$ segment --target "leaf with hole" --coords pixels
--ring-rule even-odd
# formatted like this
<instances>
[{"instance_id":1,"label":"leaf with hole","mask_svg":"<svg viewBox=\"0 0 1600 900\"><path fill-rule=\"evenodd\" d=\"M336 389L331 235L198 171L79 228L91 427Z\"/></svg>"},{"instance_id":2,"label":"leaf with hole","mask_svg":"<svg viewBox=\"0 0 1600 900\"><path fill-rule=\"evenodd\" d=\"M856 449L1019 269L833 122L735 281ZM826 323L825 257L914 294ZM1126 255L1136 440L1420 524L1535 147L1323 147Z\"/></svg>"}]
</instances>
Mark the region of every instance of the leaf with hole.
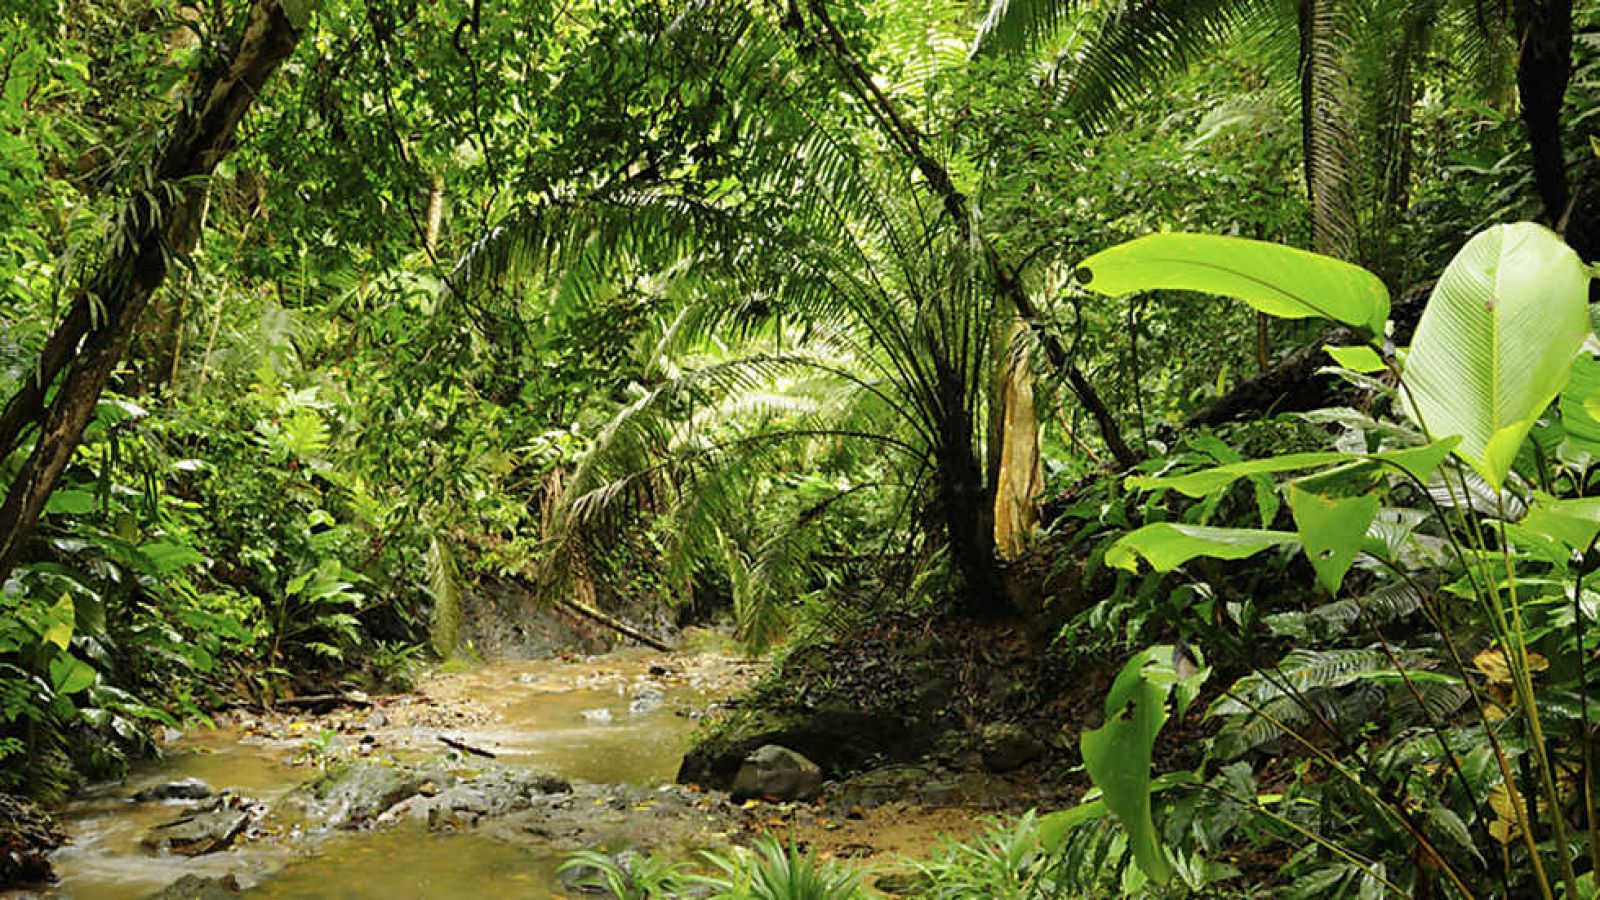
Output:
<instances>
[{"instance_id":1,"label":"leaf with hole","mask_svg":"<svg viewBox=\"0 0 1600 900\"><path fill-rule=\"evenodd\" d=\"M1153 747L1157 735L1172 713L1181 717L1193 701L1210 670L1193 668L1173 646L1156 646L1139 653L1122 668L1105 700L1106 722L1102 727L1081 733L1080 744L1085 768L1100 791L1105 805L1128 833L1130 845L1140 870L1152 880L1163 883L1171 878L1172 867L1163 849L1151 811L1151 771Z\"/></svg>"},{"instance_id":2,"label":"leaf with hole","mask_svg":"<svg viewBox=\"0 0 1600 900\"><path fill-rule=\"evenodd\" d=\"M1380 508L1380 498L1371 495L1351 498L1322 496L1291 485L1288 491L1290 508L1307 555L1316 573L1319 583L1331 594L1337 594L1347 573L1363 546L1368 531Z\"/></svg>"}]
</instances>

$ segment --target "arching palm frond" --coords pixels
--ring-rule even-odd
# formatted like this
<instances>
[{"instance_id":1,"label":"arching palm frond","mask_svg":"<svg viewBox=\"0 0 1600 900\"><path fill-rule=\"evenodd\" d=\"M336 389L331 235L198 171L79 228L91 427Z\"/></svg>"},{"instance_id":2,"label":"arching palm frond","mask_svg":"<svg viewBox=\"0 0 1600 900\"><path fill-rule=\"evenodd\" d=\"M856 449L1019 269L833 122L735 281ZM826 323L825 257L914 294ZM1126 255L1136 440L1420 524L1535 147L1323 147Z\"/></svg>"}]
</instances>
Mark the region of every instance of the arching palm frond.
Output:
<instances>
[{"instance_id":1,"label":"arching palm frond","mask_svg":"<svg viewBox=\"0 0 1600 900\"><path fill-rule=\"evenodd\" d=\"M973 55L992 55L1036 49L1053 38L1070 22L1083 4L1078 0L991 0L979 26L972 50Z\"/></svg>"},{"instance_id":2,"label":"arching palm frond","mask_svg":"<svg viewBox=\"0 0 1600 900\"><path fill-rule=\"evenodd\" d=\"M1217 49L1223 41L1241 29L1266 34L1293 34L1297 25L1294 0L1124 0L1105 13L1082 55L1063 61L1062 72L1067 106L1090 128L1102 127L1118 111Z\"/></svg>"}]
</instances>

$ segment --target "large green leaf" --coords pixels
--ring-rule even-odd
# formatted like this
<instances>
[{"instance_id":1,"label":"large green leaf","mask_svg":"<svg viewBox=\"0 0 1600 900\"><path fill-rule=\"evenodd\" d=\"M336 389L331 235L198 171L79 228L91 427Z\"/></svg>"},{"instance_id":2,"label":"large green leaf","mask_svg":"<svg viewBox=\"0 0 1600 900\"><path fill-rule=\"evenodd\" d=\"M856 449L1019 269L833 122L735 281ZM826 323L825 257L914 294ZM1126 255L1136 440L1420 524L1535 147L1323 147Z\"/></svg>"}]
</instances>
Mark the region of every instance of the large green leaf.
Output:
<instances>
[{"instance_id":1,"label":"large green leaf","mask_svg":"<svg viewBox=\"0 0 1600 900\"><path fill-rule=\"evenodd\" d=\"M1105 562L1110 566L1131 570L1137 569L1137 557L1142 556L1159 572L1170 571L1198 556L1234 560L1243 559L1273 547L1299 545L1299 537L1293 533L1263 530L1228 528L1170 523L1157 523L1145 526L1120 538L1106 551Z\"/></svg>"},{"instance_id":2,"label":"large green leaf","mask_svg":"<svg viewBox=\"0 0 1600 900\"><path fill-rule=\"evenodd\" d=\"M1203 669L1180 671L1177 651L1171 646L1156 646L1139 653L1122 668L1105 700L1106 722L1102 727L1081 733L1080 743L1085 769L1101 792L1104 804L1128 832L1130 847L1141 870L1154 881L1163 883L1170 879L1173 870L1163 850L1153 820L1150 801L1152 752L1155 738L1169 717L1168 698L1173 698L1176 713L1181 716L1192 702L1208 672Z\"/></svg>"},{"instance_id":3,"label":"large green leaf","mask_svg":"<svg viewBox=\"0 0 1600 900\"><path fill-rule=\"evenodd\" d=\"M1276 474L1338 464L1356 464L1377 471L1380 464L1392 465L1425 483L1458 442L1454 437L1427 445L1371 454L1355 454L1333 451L1297 453L1231 463L1176 475L1146 475L1128 477L1126 484L1131 489L1141 490L1172 489L1194 498L1205 497L1231 485L1240 478L1269 474Z\"/></svg>"},{"instance_id":4,"label":"large green leaf","mask_svg":"<svg viewBox=\"0 0 1600 900\"><path fill-rule=\"evenodd\" d=\"M1501 486L1527 433L1568 381L1574 359L1590 331L1587 304L1589 273L1577 255L1556 234L1538 225L1525 223L1493 227L1470 240L1444 272L1423 315L1405 364L1403 379L1412 413L1434 437L1461 436L1456 453L1476 468L1496 491Z\"/></svg>"},{"instance_id":5,"label":"large green leaf","mask_svg":"<svg viewBox=\"0 0 1600 900\"><path fill-rule=\"evenodd\" d=\"M1600 455L1600 358L1581 352L1573 362L1568 383L1562 392L1559 405L1563 425L1569 440L1580 449L1594 455Z\"/></svg>"},{"instance_id":6,"label":"large green leaf","mask_svg":"<svg viewBox=\"0 0 1600 900\"><path fill-rule=\"evenodd\" d=\"M1571 498L1559 499L1540 493L1535 498L1520 526L1529 534L1553 538L1570 550L1584 551L1595 541L1600 532L1600 498Z\"/></svg>"},{"instance_id":7,"label":"large green leaf","mask_svg":"<svg viewBox=\"0 0 1600 900\"><path fill-rule=\"evenodd\" d=\"M1217 294L1237 299L1264 313L1282 318L1324 318L1350 325L1374 336L1383 334L1390 307L1389 292L1379 278L1362 268L1337 259L1281 245L1233 237L1174 233L1149 235L1104 251L1083 262L1078 273L1089 289L1114 297L1136 292L1165 289Z\"/></svg>"},{"instance_id":8,"label":"large green leaf","mask_svg":"<svg viewBox=\"0 0 1600 900\"><path fill-rule=\"evenodd\" d=\"M1230 486L1238 479L1253 475L1288 472L1345 462L1355 458L1352 454L1329 451L1298 453L1238 462L1176 475L1145 475L1128 477L1126 484L1131 489L1147 491L1165 488L1174 490L1194 498L1204 497Z\"/></svg>"},{"instance_id":9,"label":"large green leaf","mask_svg":"<svg viewBox=\"0 0 1600 900\"><path fill-rule=\"evenodd\" d=\"M69 695L77 693L93 685L97 678L97 673L92 667L70 654L62 653L52 659L49 666L52 686L55 693L61 695Z\"/></svg>"},{"instance_id":10,"label":"large green leaf","mask_svg":"<svg viewBox=\"0 0 1600 900\"><path fill-rule=\"evenodd\" d=\"M1319 583L1331 594L1337 594L1346 575L1365 542L1367 532L1381 507L1379 497L1372 495L1353 497L1326 497L1291 485L1288 490L1289 505L1307 555L1316 573Z\"/></svg>"}]
</instances>

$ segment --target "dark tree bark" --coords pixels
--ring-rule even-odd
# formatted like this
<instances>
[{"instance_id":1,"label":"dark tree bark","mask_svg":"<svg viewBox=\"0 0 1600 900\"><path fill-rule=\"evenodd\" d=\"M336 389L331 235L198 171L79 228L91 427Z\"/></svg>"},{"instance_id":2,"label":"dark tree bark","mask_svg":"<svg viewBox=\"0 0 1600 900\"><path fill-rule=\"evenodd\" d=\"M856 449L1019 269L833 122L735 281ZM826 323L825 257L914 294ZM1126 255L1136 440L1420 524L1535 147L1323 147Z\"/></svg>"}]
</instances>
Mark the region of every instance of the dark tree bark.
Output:
<instances>
[{"instance_id":1,"label":"dark tree bark","mask_svg":"<svg viewBox=\"0 0 1600 900\"><path fill-rule=\"evenodd\" d=\"M934 448L940 525L944 532L951 563L962 580L964 607L975 616L1002 616L1010 611L1010 602L1001 577L994 533L994 492L986 481L975 447L974 421L964 399L965 391L960 377L950 373L941 376L942 409L938 426L938 446Z\"/></svg>"},{"instance_id":2,"label":"dark tree bark","mask_svg":"<svg viewBox=\"0 0 1600 900\"><path fill-rule=\"evenodd\" d=\"M1547 223L1558 228L1565 224L1571 211L1572 197L1567 168L1562 119L1565 97L1572 73L1572 0L1515 0L1513 11L1519 46L1517 78L1522 120L1526 129L1532 156L1535 183Z\"/></svg>"},{"instance_id":3,"label":"dark tree bark","mask_svg":"<svg viewBox=\"0 0 1600 900\"><path fill-rule=\"evenodd\" d=\"M90 316L86 301L78 301L46 345L37 368L39 377L24 384L8 402L0 419L0 448L14 450L27 423L40 421L37 441L0 504L0 582L8 574L92 416L99 397L121 359L147 305L166 277L170 260L190 250L204 192L200 186L232 149L235 130L270 76L294 49L300 35L278 0L256 0L229 55L199 75L189 101L172 126L169 139L152 169L152 184L133 198L124 220L131 223L86 291L103 305L103 315ZM60 379L48 408L42 404L50 383Z\"/></svg>"}]
</instances>

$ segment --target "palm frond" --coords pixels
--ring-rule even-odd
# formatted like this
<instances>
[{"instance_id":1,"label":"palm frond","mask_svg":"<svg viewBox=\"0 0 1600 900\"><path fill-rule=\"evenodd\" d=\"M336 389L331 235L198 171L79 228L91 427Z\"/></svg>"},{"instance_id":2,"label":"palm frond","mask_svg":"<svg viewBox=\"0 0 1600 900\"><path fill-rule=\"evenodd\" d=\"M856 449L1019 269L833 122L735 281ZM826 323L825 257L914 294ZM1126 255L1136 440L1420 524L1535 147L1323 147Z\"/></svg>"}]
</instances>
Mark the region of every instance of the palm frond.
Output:
<instances>
[{"instance_id":1,"label":"palm frond","mask_svg":"<svg viewBox=\"0 0 1600 900\"><path fill-rule=\"evenodd\" d=\"M1034 50L1051 39L1068 24L1081 5L1077 0L991 0L980 24L972 48L972 55L994 55Z\"/></svg>"},{"instance_id":2,"label":"palm frond","mask_svg":"<svg viewBox=\"0 0 1600 900\"><path fill-rule=\"evenodd\" d=\"M1112 6L1080 55L1061 62L1065 83L1065 103L1087 127L1098 128L1107 124L1114 113L1154 90L1167 79L1182 72L1237 31L1246 28L1263 33L1293 33L1296 10L1289 0L1124 0Z\"/></svg>"}]
</instances>

